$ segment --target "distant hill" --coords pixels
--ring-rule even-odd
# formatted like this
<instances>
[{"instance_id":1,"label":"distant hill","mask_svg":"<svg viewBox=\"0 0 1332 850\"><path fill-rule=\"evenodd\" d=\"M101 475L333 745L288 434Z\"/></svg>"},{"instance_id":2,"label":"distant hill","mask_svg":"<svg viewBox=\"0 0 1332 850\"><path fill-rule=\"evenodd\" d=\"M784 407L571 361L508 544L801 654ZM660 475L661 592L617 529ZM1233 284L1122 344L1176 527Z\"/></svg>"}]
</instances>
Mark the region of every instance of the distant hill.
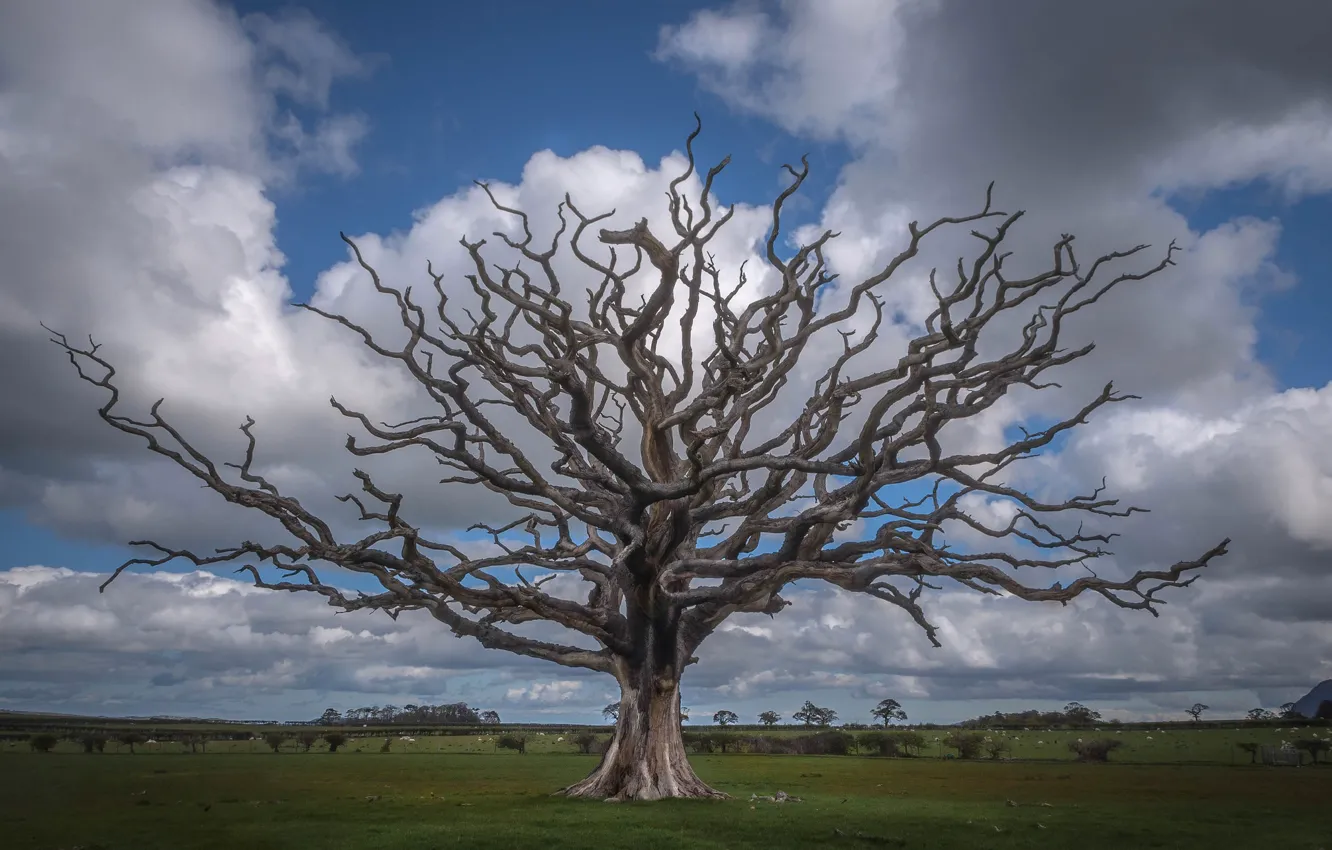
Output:
<instances>
[{"instance_id":1,"label":"distant hill","mask_svg":"<svg viewBox=\"0 0 1332 850\"><path fill-rule=\"evenodd\" d=\"M1295 702L1294 710L1305 717L1310 718L1314 717L1322 701L1327 700L1332 700L1332 678L1322 682L1316 686L1306 695Z\"/></svg>"}]
</instances>

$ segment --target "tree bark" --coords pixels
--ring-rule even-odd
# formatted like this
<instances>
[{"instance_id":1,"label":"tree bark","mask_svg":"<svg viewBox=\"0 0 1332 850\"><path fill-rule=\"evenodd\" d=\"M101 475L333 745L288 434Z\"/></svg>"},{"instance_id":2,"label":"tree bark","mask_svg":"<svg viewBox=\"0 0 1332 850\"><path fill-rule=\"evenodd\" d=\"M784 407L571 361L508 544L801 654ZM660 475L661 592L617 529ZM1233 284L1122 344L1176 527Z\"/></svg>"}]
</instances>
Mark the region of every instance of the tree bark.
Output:
<instances>
[{"instance_id":1,"label":"tree bark","mask_svg":"<svg viewBox=\"0 0 1332 850\"><path fill-rule=\"evenodd\" d=\"M621 662L616 671L622 690L619 714L614 735L599 765L588 777L557 792L565 796L615 801L675 798L725 799L727 795L710 787L697 777L687 759L681 730L679 676L674 663L659 672L646 663L635 666Z\"/></svg>"}]
</instances>

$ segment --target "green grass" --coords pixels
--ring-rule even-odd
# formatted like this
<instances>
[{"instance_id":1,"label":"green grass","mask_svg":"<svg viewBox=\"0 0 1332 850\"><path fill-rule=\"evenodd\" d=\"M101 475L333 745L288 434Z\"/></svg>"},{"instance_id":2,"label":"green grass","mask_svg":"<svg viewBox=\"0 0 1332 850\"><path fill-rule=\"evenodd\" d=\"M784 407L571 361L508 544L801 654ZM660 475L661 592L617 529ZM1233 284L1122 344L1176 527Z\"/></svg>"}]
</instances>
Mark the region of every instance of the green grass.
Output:
<instances>
[{"instance_id":1,"label":"green grass","mask_svg":"<svg viewBox=\"0 0 1332 850\"><path fill-rule=\"evenodd\" d=\"M1066 745L1077 739L1114 738L1126 743L1111 755L1112 762L1144 764L1245 764L1252 758L1235 746L1241 742L1277 745L1284 741L1315 737L1332 738L1332 727L1321 726L1236 729L1194 729L1162 726L1160 730L1136 730L1117 732L1108 727L1081 730L988 732L979 728L981 734L1004 735L1012 747L1009 756L1016 759L1073 761L1075 757ZM497 733L460 735L417 735L414 743L402 742L397 732L391 736L393 754L497 754L493 743ZM549 732L543 735L530 731L517 731L526 737L528 754L574 754L578 751L572 740L576 733ZM207 754L259 754L271 752L262 740L250 741L209 741ZM922 730L928 745L922 755L936 757L952 751L940 744L951 733L947 730ZM352 739L342 751L378 754L385 734ZM135 745L138 754L177 754L189 751L188 745L171 742ZM26 740L0 742L0 754L28 752L29 746ZM738 732L734 735L761 734L784 737L816 731L783 727L764 733ZM62 740L56 749L57 754L82 752L79 743ZM111 740L107 745L107 755L129 750ZM720 732L716 727L690 727L686 731ZM325 752L327 747L321 740L312 749L312 753ZM284 745L284 752L297 752L294 740ZM518 757L516 753L502 750L498 755ZM603 730L597 734L604 740L610 733Z\"/></svg>"},{"instance_id":2,"label":"green grass","mask_svg":"<svg viewBox=\"0 0 1332 850\"><path fill-rule=\"evenodd\" d=\"M560 754L519 756L372 754L310 754L106 755L16 753L0 757L0 844L8 850L203 848L318 848L330 850L461 848L797 848L899 846L918 848L1181 848L1280 847L1296 850L1332 847L1332 768L1105 765L776 756L712 756L693 759L700 776L735 797L729 801L615 805L550 797L549 792L589 772L596 757ZM779 789L805 798L794 804L749 803L750 793L770 794Z\"/></svg>"}]
</instances>

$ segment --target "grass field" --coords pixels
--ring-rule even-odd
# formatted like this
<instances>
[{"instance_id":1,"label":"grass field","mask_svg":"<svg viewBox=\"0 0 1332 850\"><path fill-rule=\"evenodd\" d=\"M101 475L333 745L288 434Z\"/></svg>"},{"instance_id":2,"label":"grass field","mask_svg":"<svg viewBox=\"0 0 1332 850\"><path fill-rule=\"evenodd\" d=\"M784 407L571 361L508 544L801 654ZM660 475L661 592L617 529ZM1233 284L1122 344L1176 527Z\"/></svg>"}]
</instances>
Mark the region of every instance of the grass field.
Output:
<instances>
[{"instance_id":1,"label":"grass field","mask_svg":"<svg viewBox=\"0 0 1332 850\"><path fill-rule=\"evenodd\" d=\"M0 758L0 845L10 850L151 850L155 848L319 848L325 850L461 848L807 848L835 847L988 848L1282 848L1288 850L1332 849L1332 767L1288 768L942 761L933 759L731 755L693 758L699 775L735 798L724 802L677 801L619 805L552 798L549 792L588 773L597 757L580 755L354 754L93 755L13 753ZM751 793L771 794L778 789L805 798L802 803L749 803Z\"/></svg>"},{"instance_id":2,"label":"grass field","mask_svg":"<svg viewBox=\"0 0 1332 850\"><path fill-rule=\"evenodd\" d=\"M1077 739L1113 738L1123 740L1125 745L1110 756L1113 762L1144 764L1244 764L1252 757L1235 746L1240 742L1278 745L1282 742L1314 737L1332 738L1332 728L1324 726L1235 729L1192 729L1177 727L1116 732L1108 728L1079 730L994 732L982 734L1005 735L1011 746L1010 758L1072 761L1075 757L1066 745ZM434 754L495 753L494 734L457 736L417 735L414 743L402 742L394 732L391 751L396 754ZM577 753L572 734L549 732L543 735L528 731L515 733L526 737L528 754ZM207 754L271 753L263 740L247 741L209 741ZM921 755L938 757L951 751L941 745L950 732L941 730L925 730L921 733L929 744ZM352 739L343 749L344 753L377 753L386 735ZM171 754L188 752L188 746L180 743L136 744L137 754ZM27 752L30 748L26 741L0 742L0 754ZM783 726L773 731L735 734L763 734L779 736L806 734L807 730ZM55 753L74 753L82 751L77 742L61 741ZM128 749L112 741L107 744L107 755ZM327 750L322 740L312 747L311 754ZM283 751L297 751L296 743L288 741ZM714 727L700 727L692 731L719 731ZM519 757L516 753L500 751L505 757ZM602 731L599 736L607 738L610 732Z\"/></svg>"}]
</instances>

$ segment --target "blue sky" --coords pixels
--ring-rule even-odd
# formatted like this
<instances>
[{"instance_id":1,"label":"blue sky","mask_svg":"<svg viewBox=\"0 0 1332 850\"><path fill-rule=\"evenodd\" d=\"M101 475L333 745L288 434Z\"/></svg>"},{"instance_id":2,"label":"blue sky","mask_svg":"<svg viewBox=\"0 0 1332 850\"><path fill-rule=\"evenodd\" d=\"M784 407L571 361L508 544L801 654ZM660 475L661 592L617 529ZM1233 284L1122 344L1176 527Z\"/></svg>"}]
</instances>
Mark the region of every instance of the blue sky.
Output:
<instances>
[{"instance_id":1,"label":"blue sky","mask_svg":"<svg viewBox=\"0 0 1332 850\"><path fill-rule=\"evenodd\" d=\"M0 292L16 319L0 323L4 353L40 365L0 387L25 403L0 416L10 446L0 457L0 577L34 565L103 574L131 555L123 541L164 528L194 546L218 545L252 528L146 460L147 453L94 420L96 402L45 342L35 320L108 339L135 390L177 402L208 440L232 440L238 418L253 409L294 481L322 481L349 464L336 441L301 436L315 409L264 365L294 362L305 386L342 386L393 399L345 343L307 333L270 293L284 282L295 301L323 297L354 311L371 303L356 293L338 231L386 238L374 248L384 270L424 280L423 256L444 257L474 212L467 199L473 178L510 184L552 205L556 195L530 171L547 150L553 182L595 173L605 184L585 189L644 205L624 167L589 149L635 152L649 171L677 150L700 113L699 163L733 157L716 190L724 202L764 206L785 185L780 166L808 153L812 172L788 220L843 231L839 270L850 276L900 244L901 221L958 211L994 178L1001 203L1031 210L1018 255L1043 259L1049 233L1075 228L1082 244L1182 241L1177 277L1125 295L1073 332L1101 348L1069 388L1098 387L1107 375L1144 399L1137 418L1117 407L1080 438L1058 440L1033 482L1086 489L1105 474L1154 514L1125 529L1124 565L1178 561L1229 535L1240 541L1216 581L1133 641L1115 643L1122 612L1094 608L1012 615L951 594L938 605L953 640L946 663L918 656L920 637L896 610L799 587L803 605L720 636L686 703L751 710L816 694L852 719L878 696L900 695L913 715L955 720L1014 700L1042 706L1079 699L1125 716L1165 716L1189 693L1218 707L1293 699L1330 671L1318 640L1276 668L1270 655L1327 627L1299 605L1332 597L1326 552L1332 544L1332 462L1317 435L1329 419L1332 198L1332 163L1315 142L1332 121L1332 82L1291 35L1290 13L1325 14L1314 3L1241 19L1248 41L1188 23L1187 3L1165 4L1162 41L1186 46L1184 65L1133 28L1119 32L1101 4L1056 13L1042 0L1024 0L1011 11L1008 54L980 45L987 19L951 3L841 4L822 14L810 3L393 3L368 15L363 4L164 1L155 18L132 3L61 30L56 3L22 2L0 24L12 40L0 77L0 208L15 235L0 248L18 260ZM29 664L0 669L0 706L68 709L104 703L128 710L297 716L312 705L407 701L461 693L510 717L577 719L604 702L609 685L556 669L421 644L408 673L291 678L261 659L222 660L226 648L203 639L193 674L159 654L118 659L146 680L181 671L183 686L152 689L152 704L76 674L78 664L105 665L87 642L109 640L65 610L98 610L133 634L129 601L56 594L46 582L41 593L0 595L0 647L36 654L58 646L69 668L56 676ZM1101 667L1051 671L1041 629L1083 629ZM279 604L237 594L233 614L261 635L283 634ZM1016 59L1054 25L1085 40L1080 51L1061 39L1041 68ZM1183 636L1195 661L1154 668L1148 642ZM1048 422L1054 409L1021 399L995 427ZM241 680L269 683L216 707L208 695ZM30 626L43 612L75 629L59 640ZM141 585L187 611L184 585ZM306 605L292 620L315 630L330 611ZM1240 663L1225 654L1246 628L1256 631ZM366 669L389 664L374 646L356 650ZM238 326L233 292L260 306ZM792 640L804 649L781 663L763 660ZM82 140L42 149L65 130L74 121ZM909 280L894 292L901 311L916 305ZM424 507L453 518L458 500ZM190 175L179 199L161 187ZM1122 75L1106 88L1096 64Z\"/></svg>"}]
</instances>

